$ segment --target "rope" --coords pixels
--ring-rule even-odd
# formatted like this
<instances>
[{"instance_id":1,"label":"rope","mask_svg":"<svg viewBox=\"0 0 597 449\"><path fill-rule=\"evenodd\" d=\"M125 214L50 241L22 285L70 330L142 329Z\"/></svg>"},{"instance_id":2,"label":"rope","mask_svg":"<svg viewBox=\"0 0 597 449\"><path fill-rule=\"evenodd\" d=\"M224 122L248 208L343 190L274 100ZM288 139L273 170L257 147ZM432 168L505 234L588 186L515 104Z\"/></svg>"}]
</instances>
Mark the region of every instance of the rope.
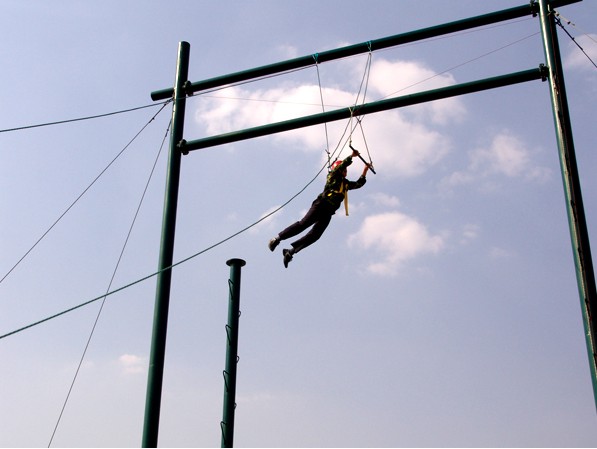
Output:
<instances>
[{"instance_id":1,"label":"rope","mask_svg":"<svg viewBox=\"0 0 597 449\"><path fill-rule=\"evenodd\" d=\"M367 142L362 124L362 121L363 117L357 119L361 132L362 136L365 146L366 150L369 160L369 161L372 166L372 160Z\"/></svg>"},{"instance_id":2,"label":"rope","mask_svg":"<svg viewBox=\"0 0 597 449\"><path fill-rule=\"evenodd\" d=\"M349 142L349 147L353 148L352 147L352 135L357 126L360 127L362 136L364 141L370 165L372 165L372 160L367 143L365 137L364 130L362 125L362 121L364 117L357 118L357 123L354 127L352 126L354 114L354 111L357 107L358 99L364 83L365 87L363 94L363 99L361 104L365 104L366 98L371 69L372 57L371 45L370 47L370 51L368 55L368 60L366 66L365 71L363 75L355 103L355 106L351 110L350 126L351 128Z\"/></svg>"},{"instance_id":3,"label":"rope","mask_svg":"<svg viewBox=\"0 0 597 449\"><path fill-rule=\"evenodd\" d=\"M110 281L106 290L106 294L110 291L131 235L135 224L155 170L165 142L170 130L172 119L169 124L154 162L144 189L130 226L121 251L111 277ZM66 397L56 423L47 448L51 447L54 438L57 431L77 378L86 355L104 307L106 300L106 296L104 296L88 338L78 365L73 378Z\"/></svg>"},{"instance_id":4,"label":"rope","mask_svg":"<svg viewBox=\"0 0 597 449\"><path fill-rule=\"evenodd\" d=\"M33 250L48 234L66 215L75 205L105 173L128 148L149 125L165 107L170 101L163 103L160 109L123 148L93 180L83 191L66 209L53 223L37 240L0 280L0 285L16 268Z\"/></svg>"},{"instance_id":5,"label":"rope","mask_svg":"<svg viewBox=\"0 0 597 449\"><path fill-rule=\"evenodd\" d=\"M369 78L371 66L372 58L371 46L370 48L370 52L368 53L368 57L366 67L363 75L355 103L355 107L358 102L358 99L360 95L360 93L363 87L363 83L365 84L365 88L363 94L363 99L362 103L364 104L368 87Z\"/></svg>"},{"instance_id":6,"label":"rope","mask_svg":"<svg viewBox=\"0 0 597 449\"><path fill-rule=\"evenodd\" d=\"M334 161L338 160L340 155L348 143L349 147L352 141L352 134L356 126L354 127L352 126L353 120L353 112L356 108L356 105L358 102L365 79L367 80L365 84L365 92L363 98L363 104L365 101L365 97L368 84L369 74L370 74L371 60L372 52L370 47L370 52L368 56L368 59L366 67L357 95L355 102L355 106L349 108L351 112L351 116L345 127L336 147L329 157L329 159L335 157ZM350 128L348 139L344 140L347 133ZM335 156L340 148L341 149L337 156Z\"/></svg>"},{"instance_id":7,"label":"rope","mask_svg":"<svg viewBox=\"0 0 597 449\"><path fill-rule=\"evenodd\" d=\"M325 112L325 105L323 97L323 92L320 75L318 59L318 54L314 54L313 57L315 60L315 67L316 67L318 83L322 109L322 112ZM324 127L326 139L326 145L325 150L327 155L328 165L328 171L331 167L331 156L329 150L329 138L328 133L327 122L324 122Z\"/></svg>"}]
</instances>

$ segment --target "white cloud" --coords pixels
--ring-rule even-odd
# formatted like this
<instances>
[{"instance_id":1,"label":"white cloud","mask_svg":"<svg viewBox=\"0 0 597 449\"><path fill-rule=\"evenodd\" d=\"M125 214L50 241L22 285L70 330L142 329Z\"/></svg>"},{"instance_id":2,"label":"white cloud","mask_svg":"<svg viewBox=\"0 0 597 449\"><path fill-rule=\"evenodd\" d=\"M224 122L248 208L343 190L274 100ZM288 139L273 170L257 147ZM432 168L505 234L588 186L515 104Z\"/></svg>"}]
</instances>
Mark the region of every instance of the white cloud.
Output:
<instances>
[{"instance_id":1,"label":"white cloud","mask_svg":"<svg viewBox=\"0 0 597 449\"><path fill-rule=\"evenodd\" d=\"M423 224L413 218L398 212L390 212L377 215L370 216L365 219L359 231L349 237L349 246L372 252L377 260L369 264L367 268L370 273L381 275L393 275L407 261L425 254L437 254L444 247L444 239L438 235L432 235Z\"/></svg>"},{"instance_id":2,"label":"white cloud","mask_svg":"<svg viewBox=\"0 0 597 449\"><path fill-rule=\"evenodd\" d=\"M469 152L469 165L466 170L456 171L443 180L444 184L452 187L469 184L482 180L487 180L491 177L502 175L511 178L522 178L528 181L543 182L551 176L551 170L546 167L538 166L533 163L531 150L525 145L523 141L508 131L504 131L495 135L487 147L481 147Z\"/></svg>"},{"instance_id":3,"label":"white cloud","mask_svg":"<svg viewBox=\"0 0 597 449\"><path fill-rule=\"evenodd\" d=\"M495 136L491 144L488 148L481 148L474 151L471 156L471 165L474 170L484 170L505 175L509 177L521 176L530 166L530 159L529 152L518 138L510 134L503 133Z\"/></svg>"},{"instance_id":4,"label":"white cloud","mask_svg":"<svg viewBox=\"0 0 597 449\"><path fill-rule=\"evenodd\" d=\"M146 358L140 356L129 354L124 354L119 357L119 362L125 374L135 374L144 373L146 370Z\"/></svg>"},{"instance_id":5,"label":"white cloud","mask_svg":"<svg viewBox=\"0 0 597 449\"><path fill-rule=\"evenodd\" d=\"M425 104L400 110L387 111L363 117L363 129L367 143L366 148L359 128L353 134L355 146L362 152L369 148L374 163L386 177L411 177L420 175L444 158L451 148L451 142L440 133L428 127L430 122L446 124L450 120L459 120L465 112L460 100L455 98ZM318 85L314 83L281 87L265 90L250 91L239 87L233 87L221 92L218 97L202 97L195 115L196 122L203 127L208 135L220 134L318 113L322 111L321 100L322 94L327 111L353 105L356 99L356 93L344 87L324 87L321 93ZM366 96L369 102L375 95L379 97L394 93L401 86L408 86L427 78L427 88L455 84L450 75L438 75L418 63L377 60L372 66L370 80L370 91L374 94ZM277 134L273 138L286 142L298 143L301 149L308 151L321 151L323 160L326 140L322 125ZM342 137L347 126L347 120L327 123L330 150L334 150ZM346 86L352 85L363 76L355 70L346 72Z\"/></svg>"},{"instance_id":6,"label":"white cloud","mask_svg":"<svg viewBox=\"0 0 597 449\"><path fill-rule=\"evenodd\" d=\"M570 42L567 49L568 53L564 60L564 64L568 69L589 70L594 73L595 67L587 57L578 47L575 43ZM575 38L575 40L591 59L593 61L597 61L597 34L585 34Z\"/></svg>"},{"instance_id":7,"label":"white cloud","mask_svg":"<svg viewBox=\"0 0 597 449\"><path fill-rule=\"evenodd\" d=\"M376 170L385 177L412 177L420 175L445 157L450 150L451 145L447 139L438 132L430 130L424 125L408 121L398 111L389 111L382 114L377 114L374 119L367 119L363 126L366 134L367 144ZM363 152L363 145L355 146L359 151Z\"/></svg>"},{"instance_id":8,"label":"white cloud","mask_svg":"<svg viewBox=\"0 0 597 449\"><path fill-rule=\"evenodd\" d=\"M312 84L305 84L291 87L252 91L236 87L229 88L218 96L210 97L203 97L195 114L195 119L197 123L205 128L205 132L209 135L215 135L297 118L322 112L321 98L319 86ZM277 139L299 141L305 150L322 150L325 146L325 134L320 127L311 127L275 135ZM352 101L352 94L333 88L323 88L324 102L328 104L349 106Z\"/></svg>"},{"instance_id":9,"label":"white cloud","mask_svg":"<svg viewBox=\"0 0 597 449\"><path fill-rule=\"evenodd\" d=\"M462 231L461 244L467 244L473 240L475 240L478 236L480 229L479 225L473 224L466 224L463 229Z\"/></svg>"},{"instance_id":10,"label":"white cloud","mask_svg":"<svg viewBox=\"0 0 597 449\"><path fill-rule=\"evenodd\" d=\"M369 86L385 96L394 96L394 94L407 94L422 90L417 86L425 86L425 89L429 89L441 87L454 84L454 80L451 75L445 74L440 75L425 67L422 63L411 61L391 61L379 59L373 62L369 79Z\"/></svg>"},{"instance_id":11,"label":"white cloud","mask_svg":"<svg viewBox=\"0 0 597 449\"><path fill-rule=\"evenodd\" d=\"M489 251L489 255L491 259L500 259L509 258L513 256L514 254L513 252L503 248L496 247L492 247Z\"/></svg>"},{"instance_id":12,"label":"white cloud","mask_svg":"<svg viewBox=\"0 0 597 449\"><path fill-rule=\"evenodd\" d=\"M394 196L381 192L377 192L375 193L367 195L372 198L374 204L380 206L395 208L400 205L400 201L398 197Z\"/></svg>"},{"instance_id":13,"label":"white cloud","mask_svg":"<svg viewBox=\"0 0 597 449\"><path fill-rule=\"evenodd\" d=\"M299 55L298 49L294 46L287 44L280 44L282 45L278 45L276 49L281 59L290 59L298 57Z\"/></svg>"},{"instance_id":14,"label":"white cloud","mask_svg":"<svg viewBox=\"0 0 597 449\"><path fill-rule=\"evenodd\" d=\"M456 171L446 178L443 182L449 186L456 187L454 186L466 185L471 183L475 181L475 176L471 172L463 171Z\"/></svg>"},{"instance_id":15,"label":"white cloud","mask_svg":"<svg viewBox=\"0 0 597 449\"><path fill-rule=\"evenodd\" d=\"M385 60L378 60L372 66L369 86L383 97L401 96L414 93L457 84L451 74L438 74L418 62L408 61L400 61L392 62ZM423 121L431 119L435 123L444 125L451 121L462 119L466 112L461 100L455 97L410 107L406 109L415 113L418 118Z\"/></svg>"},{"instance_id":16,"label":"white cloud","mask_svg":"<svg viewBox=\"0 0 597 449\"><path fill-rule=\"evenodd\" d=\"M278 214L273 212L281 207L277 205L270 208L263 213L260 217L260 219L264 219L248 231L254 234L262 231L263 230L270 231L274 230L274 227L277 226L276 215Z\"/></svg>"}]
</instances>

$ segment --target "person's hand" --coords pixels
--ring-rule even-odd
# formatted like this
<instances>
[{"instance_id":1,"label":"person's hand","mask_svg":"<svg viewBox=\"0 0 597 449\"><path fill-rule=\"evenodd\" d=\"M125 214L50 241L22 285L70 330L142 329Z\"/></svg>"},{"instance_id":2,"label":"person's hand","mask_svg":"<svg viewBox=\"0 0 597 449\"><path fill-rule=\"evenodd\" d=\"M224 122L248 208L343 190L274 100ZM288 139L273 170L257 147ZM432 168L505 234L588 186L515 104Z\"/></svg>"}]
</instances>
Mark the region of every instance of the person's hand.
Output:
<instances>
[{"instance_id":1,"label":"person's hand","mask_svg":"<svg viewBox=\"0 0 597 449\"><path fill-rule=\"evenodd\" d=\"M352 157L358 157L360 153L356 150L354 148L351 156Z\"/></svg>"}]
</instances>

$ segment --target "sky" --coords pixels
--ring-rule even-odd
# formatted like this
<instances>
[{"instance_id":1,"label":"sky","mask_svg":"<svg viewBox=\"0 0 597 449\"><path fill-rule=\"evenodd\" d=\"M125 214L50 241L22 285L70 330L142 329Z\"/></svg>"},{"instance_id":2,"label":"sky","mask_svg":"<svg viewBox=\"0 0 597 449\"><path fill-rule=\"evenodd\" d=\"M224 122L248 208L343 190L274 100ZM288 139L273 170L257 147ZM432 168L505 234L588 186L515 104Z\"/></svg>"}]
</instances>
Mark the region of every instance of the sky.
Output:
<instances>
[{"instance_id":1,"label":"sky","mask_svg":"<svg viewBox=\"0 0 597 449\"><path fill-rule=\"evenodd\" d=\"M229 258L242 258L235 446L241 447L594 447L597 443L597 419L569 232L548 83L536 81L368 115L358 124L346 120L191 152L182 158L174 261L183 261L173 271L159 436L161 447L215 447L220 446L228 305ZM3 212L0 218L0 334L4 335L131 284L122 290L57 317L0 339L0 447L136 447L141 446L158 261L168 146L166 137L173 107L151 101L150 92L173 86L179 41L190 43L191 82L522 5L527 1L427 1L164 1L43 2L6 0L2 3L0 56L0 195ZM536 68L545 61L538 18L524 18L314 66L294 72L197 95L187 100L184 137L191 140L359 104ZM564 26L587 55L559 28L567 92L590 240L597 243L597 157L594 153L597 88L597 62L597 4L588 0L560 8ZM270 253L266 242L305 213L325 183L326 151L345 158L348 140L377 168L362 189L350 192L348 217L339 209L322 238L283 267L281 251L289 240ZM131 112L46 126L28 127L141 107ZM355 159L347 178L356 180L364 165Z\"/></svg>"}]
</instances>

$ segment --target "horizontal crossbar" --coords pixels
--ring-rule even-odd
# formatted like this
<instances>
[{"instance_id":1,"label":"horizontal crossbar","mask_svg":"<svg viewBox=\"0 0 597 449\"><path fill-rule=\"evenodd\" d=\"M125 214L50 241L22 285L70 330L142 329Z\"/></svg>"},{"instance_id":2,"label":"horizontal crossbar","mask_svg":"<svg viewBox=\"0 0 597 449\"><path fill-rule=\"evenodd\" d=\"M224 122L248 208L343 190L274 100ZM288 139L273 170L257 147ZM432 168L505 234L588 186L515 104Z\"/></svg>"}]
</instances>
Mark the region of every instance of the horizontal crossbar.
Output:
<instances>
[{"instance_id":1,"label":"horizontal crossbar","mask_svg":"<svg viewBox=\"0 0 597 449\"><path fill-rule=\"evenodd\" d=\"M325 123L388 110L456 96L525 82L540 79L546 80L547 72L546 67L542 65L538 68L461 84L378 101L364 104L358 106L339 109L275 123L186 142L182 141L179 146L183 153L195 150L249 139L291 130Z\"/></svg>"}]
</instances>

